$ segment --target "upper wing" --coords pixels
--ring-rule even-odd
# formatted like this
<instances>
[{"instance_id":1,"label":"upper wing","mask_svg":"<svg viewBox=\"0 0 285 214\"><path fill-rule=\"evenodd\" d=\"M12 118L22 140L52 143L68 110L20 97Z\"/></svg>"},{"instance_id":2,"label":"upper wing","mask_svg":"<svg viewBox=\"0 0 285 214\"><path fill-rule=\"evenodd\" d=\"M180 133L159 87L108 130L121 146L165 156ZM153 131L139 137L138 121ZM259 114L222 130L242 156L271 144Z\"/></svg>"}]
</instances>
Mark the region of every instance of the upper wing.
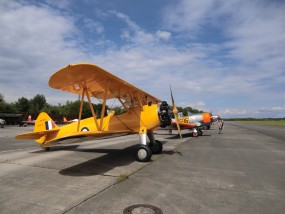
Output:
<instances>
[{"instance_id":1,"label":"upper wing","mask_svg":"<svg viewBox=\"0 0 285 214\"><path fill-rule=\"evenodd\" d=\"M73 64L63 68L52 75L49 81L49 86L53 88L72 93L78 94L82 94L84 88L89 91L91 97L92 96L96 98L105 99L120 98L123 102L129 106L134 106L139 105L139 102L146 104L150 102L156 103L160 101L159 99L139 89L123 80L119 78L99 67L95 65L89 64Z\"/></svg>"}]
</instances>

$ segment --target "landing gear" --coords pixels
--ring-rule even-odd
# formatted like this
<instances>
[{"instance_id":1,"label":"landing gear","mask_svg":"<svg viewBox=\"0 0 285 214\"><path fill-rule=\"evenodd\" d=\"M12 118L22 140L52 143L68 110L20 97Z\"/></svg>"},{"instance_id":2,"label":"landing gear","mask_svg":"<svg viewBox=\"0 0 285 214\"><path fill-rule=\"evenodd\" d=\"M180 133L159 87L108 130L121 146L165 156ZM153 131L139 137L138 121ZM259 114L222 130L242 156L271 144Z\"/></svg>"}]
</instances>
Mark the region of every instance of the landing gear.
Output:
<instances>
[{"instance_id":1,"label":"landing gear","mask_svg":"<svg viewBox=\"0 0 285 214\"><path fill-rule=\"evenodd\" d=\"M50 147L45 147L44 150L46 151L50 151Z\"/></svg>"},{"instance_id":2,"label":"landing gear","mask_svg":"<svg viewBox=\"0 0 285 214\"><path fill-rule=\"evenodd\" d=\"M160 154L162 152L163 148L163 146L161 142L157 140L154 141L156 142L151 142L150 141L149 146L153 154Z\"/></svg>"},{"instance_id":3,"label":"landing gear","mask_svg":"<svg viewBox=\"0 0 285 214\"><path fill-rule=\"evenodd\" d=\"M198 129L198 136L202 136L203 134L202 130Z\"/></svg>"},{"instance_id":4,"label":"landing gear","mask_svg":"<svg viewBox=\"0 0 285 214\"><path fill-rule=\"evenodd\" d=\"M140 142L141 144L137 147L135 155L136 160L140 162L146 162L150 160L152 156L152 154L159 154L162 152L163 146L161 142L157 140L155 140L154 133L152 132L147 132L149 133L145 133L139 134ZM148 144L146 140L146 137L148 136L150 143Z\"/></svg>"},{"instance_id":5,"label":"landing gear","mask_svg":"<svg viewBox=\"0 0 285 214\"><path fill-rule=\"evenodd\" d=\"M144 145L139 145L136 151L135 156L137 161L142 162L146 162L150 160L152 155L152 151L148 146Z\"/></svg>"},{"instance_id":6,"label":"landing gear","mask_svg":"<svg viewBox=\"0 0 285 214\"><path fill-rule=\"evenodd\" d=\"M198 132L195 128L193 131L193 135L192 133L193 137L198 137Z\"/></svg>"}]
</instances>

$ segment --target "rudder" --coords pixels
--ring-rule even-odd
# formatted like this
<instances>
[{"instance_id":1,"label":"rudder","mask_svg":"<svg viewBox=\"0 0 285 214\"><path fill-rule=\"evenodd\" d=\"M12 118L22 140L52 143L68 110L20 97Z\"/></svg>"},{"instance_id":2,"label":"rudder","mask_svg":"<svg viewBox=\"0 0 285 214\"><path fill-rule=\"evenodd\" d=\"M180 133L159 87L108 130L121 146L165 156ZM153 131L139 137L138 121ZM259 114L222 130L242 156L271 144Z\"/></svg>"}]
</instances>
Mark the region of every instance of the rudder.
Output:
<instances>
[{"instance_id":1,"label":"rudder","mask_svg":"<svg viewBox=\"0 0 285 214\"><path fill-rule=\"evenodd\" d=\"M41 112L37 118L35 124L34 128L34 132L38 132L51 130L57 128L58 128L56 124L54 122L49 116L47 113L43 112Z\"/></svg>"}]
</instances>

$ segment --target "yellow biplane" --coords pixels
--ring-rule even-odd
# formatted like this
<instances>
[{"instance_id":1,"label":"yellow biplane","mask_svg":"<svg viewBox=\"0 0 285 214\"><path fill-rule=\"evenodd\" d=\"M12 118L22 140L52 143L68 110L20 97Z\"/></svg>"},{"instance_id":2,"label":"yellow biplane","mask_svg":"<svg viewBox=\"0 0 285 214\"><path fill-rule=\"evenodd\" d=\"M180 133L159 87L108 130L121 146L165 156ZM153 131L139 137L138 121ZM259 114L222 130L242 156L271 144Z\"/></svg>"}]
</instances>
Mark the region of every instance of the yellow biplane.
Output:
<instances>
[{"instance_id":1,"label":"yellow biplane","mask_svg":"<svg viewBox=\"0 0 285 214\"><path fill-rule=\"evenodd\" d=\"M44 112L39 115L34 126L34 132L25 133L17 135L15 139L34 139L43 148L47 150L53 146L66 143L75 143L98 138L104 138L132 134L139 134L140 143L137 148L135 156L138 161L145 162L151 159L152 154L160 154L163 148L162 143L156 140L152 131L159 126L164 127L171 124L171 110L167 102L161 101L157 98L137 88L97 66L90 64L74 64L63 68L52 75L49 81L49 86L56 89L72 93L81 95L81 101L78 121L59 127L55 124L49 116ZM104 117L107 99L117 99L122 105L127 112L116 116L113 111ZM95 113L91 101L91 97L101 99L103 104L100 119ZM84 100L85 96L87 98L92 115L92 117L85 119L81 119ZM177 110L172 96L174 114L178 121ZM147 135L150 142L147 142Z\"/></svg>"}]
</instances>

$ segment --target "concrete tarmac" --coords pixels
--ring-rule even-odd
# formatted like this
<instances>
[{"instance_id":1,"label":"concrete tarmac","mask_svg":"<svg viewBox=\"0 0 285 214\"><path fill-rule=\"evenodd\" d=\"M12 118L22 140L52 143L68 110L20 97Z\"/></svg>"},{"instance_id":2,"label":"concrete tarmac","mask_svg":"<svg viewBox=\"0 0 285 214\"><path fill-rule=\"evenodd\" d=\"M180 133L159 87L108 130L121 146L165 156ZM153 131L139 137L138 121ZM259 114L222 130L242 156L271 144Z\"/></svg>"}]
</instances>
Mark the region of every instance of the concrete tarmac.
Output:
<instances>
[{"instance_id":1,"label":"concrete tarmac","mask_svg":"<svg viewBox=\"0 0 285 214\"><path fill-rule=\"evenodd\" d=\"M285 209L285 128L270 128L225 122L224 134L218 134L217 124L211 130L205 131L205 136L194 138L184 132L182 141L175 135L168 135L161 132L155 136L164 143L164 150L162 155L154 155L150 163L137 163L133 157L134 142L138 142L137 136L122 137L96 143L86 143L54 149L50 152L45 152L36 147L30 148L29 141L25 148L11 150L5 149L0 152L0 207L1 213L111 213L121 213L132 205L139 205L133 209L133 213L154 213L160 209L164 213L278 213L283 214ZM9 143L10 136L2 137L0 132L0 147L4 142ZM153 210L151 206L159 208ZM277 138L273 133L278 133Z\"/></svg>"},{"instance_id":2,"label":"concrete tarmac","mask_svg":"<svg viewBox=\"0 0 285 214\"><path fill-rule=\"evenodd\" d=\"M142 163L135 161L134 152L135 148L139 141L138 135L125 136L109 139L98 140L52 148L47 152L39 147L34 141L17 140L13 138L19 133L32 131L34 127L17 127L7 126L3 129L0 129L0 213L64 213L97 194L117 184L126 177L130 176L150 163ZM164 138L169 136L163 134L167 131L163 131L160 135L155 135L156 139L161 140L164 145L164 149L163 154L152 156L152 162L164 156L172 154L173 149L182 142L175 138L166 141Z\"/></svg>"}]
</instances>

